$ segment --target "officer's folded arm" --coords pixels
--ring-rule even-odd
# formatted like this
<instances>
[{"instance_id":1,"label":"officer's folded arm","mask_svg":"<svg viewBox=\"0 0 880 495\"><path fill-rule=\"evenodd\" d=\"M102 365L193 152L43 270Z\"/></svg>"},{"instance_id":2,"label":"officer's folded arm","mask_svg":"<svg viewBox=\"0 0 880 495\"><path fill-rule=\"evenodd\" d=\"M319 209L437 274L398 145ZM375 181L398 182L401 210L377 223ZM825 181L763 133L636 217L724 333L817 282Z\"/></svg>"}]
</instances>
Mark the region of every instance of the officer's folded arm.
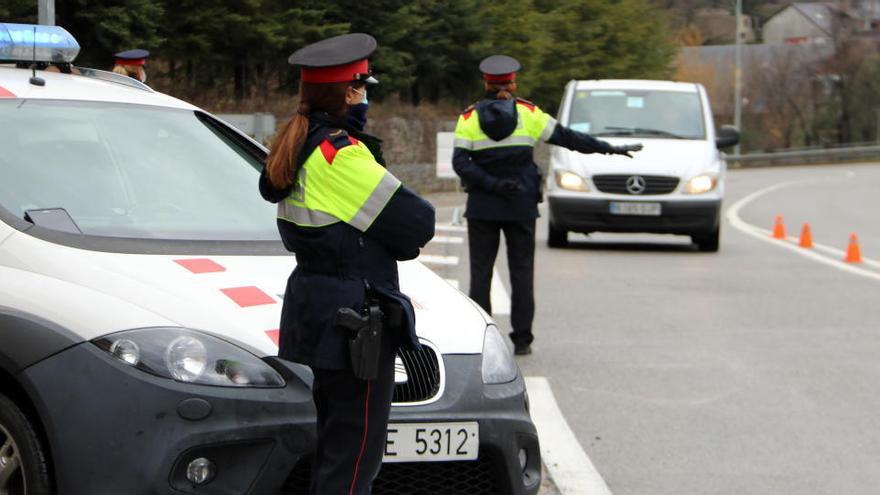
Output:
<instances>
[{"instance_id":1,"label":"officer's folded arm","mask_svg":"<svg viewBox=\"0 0 880 495\"><path fill-rule=\"evenodd\" d=\"M435 213L432 205L401 184L399 180L374 160L369 151L357 145L341 148L334 161L332 178L336 183L332 186L338 191L349 191L349 194L336 194L335 201L342 211L352 211L351 217L343 220L364 233L368 237L383 245L392 256L399 260L413 259L418 256L420 248L427 244L434 235Z\"/></svg>"},{"instance_id":2,"label":"officer's folded arm","mask_svg":"<svg viewBox=\"0 0 880 495\"><path fill-rule=\"evenodd\" d=\"M432 205L417 195L405 186L401 185L364 233L384 246L390 254L400 261L417 258L421 249L434 237L435 217L435 211Z\"/></svg>"},{"instance_id":3,"label":"officer's folded arm","mask_svg":"<svg viewBox=\"0 0 880 495\"><path fill-rule=\"evenodd\" d=\"M478 188L488 192L496 192L498 179L487 172L471 160L471 151L467 149L459 147L454 148L452 164L454 171L463 179L469 188Z\"/></svg>"},{"instance_id":4,"label":"officer's folded arm","mask_svg":"<svg viewBox=\"0 0 880 495\"><path fill-rule=\"evenodd\" d=\"M273 187L271 183L270 183L266 174L266 169L264 166L259 178L259 190L262 197L267 201L273 203L277 203L288 197L291 191L292 187L288 187L283 189L277 189Z\"/></svg>"}]
</instances>

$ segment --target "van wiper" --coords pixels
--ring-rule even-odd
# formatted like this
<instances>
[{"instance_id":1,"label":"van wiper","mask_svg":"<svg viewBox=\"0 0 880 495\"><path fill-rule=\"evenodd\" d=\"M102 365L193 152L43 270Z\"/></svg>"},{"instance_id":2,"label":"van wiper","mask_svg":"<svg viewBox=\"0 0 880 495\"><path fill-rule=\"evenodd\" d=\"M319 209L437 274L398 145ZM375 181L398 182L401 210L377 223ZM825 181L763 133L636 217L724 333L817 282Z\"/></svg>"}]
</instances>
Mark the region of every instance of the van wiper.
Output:
<instances>
[{"instance_id":1,"label":"van wiper","mask_svg":"<svg viewBox=\"0 0 880 495\"><path fill-rule=\"evenodd\" d=\"M613 132L608 133L602 132L595 135L599 136L604 135L616 135L620 136L625 135L653 135L666 137L676 139L689 139L689 138L666 131L656 129L637 127L628 127L606 126L605 129Z\"/></svg>"}]
</instances>

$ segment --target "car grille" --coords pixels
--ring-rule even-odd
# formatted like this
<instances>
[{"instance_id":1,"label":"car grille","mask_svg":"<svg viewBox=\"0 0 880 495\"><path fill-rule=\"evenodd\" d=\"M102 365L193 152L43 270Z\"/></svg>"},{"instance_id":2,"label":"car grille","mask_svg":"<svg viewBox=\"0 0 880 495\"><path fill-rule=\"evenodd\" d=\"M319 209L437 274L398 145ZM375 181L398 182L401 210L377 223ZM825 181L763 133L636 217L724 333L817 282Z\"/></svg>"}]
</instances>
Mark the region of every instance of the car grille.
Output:
<instances>
[{"instance_id":1,"label":"car grille","mask_svg":"<svg viewBox=\"0 0 880 495\"><path fill-rule=\"evenodd\" d=\"M605 193L624 194L633 194L627 188L627 180L635 175L597 175L592 177L592 181L598 190ZM674 191L678 185L679 181L678 177L648 175L638 175L645 180L645 190L639 195L649 195L668 194Z\"/></svg>"},{"instance_id":2,"label":"car grille","mask_svg":"<svg viewBox=\"0 0 880 495\"><path fill-rule=\"evenodd\" d=\"M482 455L477 461L470 461L397 463L386 463L382 465L380 472L373 485L372 494L377 495L496 495L501 492L496 470L490 457ZM308 495L311 475L311 458L305 458L296 464L279 495Z\"/></svg>"},{"instance_id":3,"label":"car grille","mask_svg":"<svg viewBox=\"0 0 880 495\"><path fill-rule=\"evenodd\" d=\"M431 347L423 344L420 350L400 349L398 353L399 360L395 363L396 379L404 375L400 372L405 371L406 381L402 383L396 383L392 400L395 404L427 401L435 396L440 389L441 381L441 374L437 354Z\"/></svg>"}]
</instances>

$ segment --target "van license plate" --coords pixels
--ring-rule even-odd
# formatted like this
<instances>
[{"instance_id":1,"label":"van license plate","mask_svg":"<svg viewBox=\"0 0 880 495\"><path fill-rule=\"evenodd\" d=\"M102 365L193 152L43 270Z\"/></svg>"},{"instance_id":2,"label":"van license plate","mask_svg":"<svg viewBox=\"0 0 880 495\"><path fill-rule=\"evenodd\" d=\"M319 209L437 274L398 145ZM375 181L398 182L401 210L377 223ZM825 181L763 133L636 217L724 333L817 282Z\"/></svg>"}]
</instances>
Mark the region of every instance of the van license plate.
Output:
<instances>
[{"instance_id":1,"label":"van license plate","mask_svg":"<svg viewBox=\"0 0 880 495\"><path fill-rule=\"evenodd\" d=\"M610 213L616 215L656 216L661 216L661 203L637 202L610 202Z\"/></svg>"},{"instance_id":2,"label":"van license plate","mask_svg":"<svg viewBox=\"0 0 880 495\"><path fill-rule=\"evenodd\" d=\"M389 424L384 457L382 462L425 462L471 460L476 460L478 456L479 444L479 426L477 422L462 422L458 423L407 423Z\"/></svg>"}]
</instances>

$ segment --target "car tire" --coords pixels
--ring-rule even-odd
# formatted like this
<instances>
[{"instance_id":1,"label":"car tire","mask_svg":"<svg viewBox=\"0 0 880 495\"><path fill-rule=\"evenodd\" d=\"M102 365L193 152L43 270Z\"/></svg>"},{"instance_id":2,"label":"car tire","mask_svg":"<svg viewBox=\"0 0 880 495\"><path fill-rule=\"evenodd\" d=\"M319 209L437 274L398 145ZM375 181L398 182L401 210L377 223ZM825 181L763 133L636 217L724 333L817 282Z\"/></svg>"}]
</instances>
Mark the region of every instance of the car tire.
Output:
<instances>
[{"instance_id":1,"label":"car tire","mask_svg":"<svg viewBox=\"0 0 880 495\"><path fill-rule=\"evenodd\" d=\"M720 236L720 227L717 227L715 230L707 234L692 235L692 240L697 246L699 251L704 252L716 252L719 250Z\"/></svg>"},{"instance_id":2,"label":"car tire","mask_svg":"<svg viewBox=\"0 0 880 495\"><path fill-rule=\"evenodd\" d=\"M557 248L566 247L568 244L568 231L561 229L556 228L552 223L548 223L548 233L547 246Z\"/></svg>"},{"instance_id":3,"label":"car tire","mask_svg":"<svg viewBox=\"0 0 880 495\"><path fill-rule=\"evenodd\" d=\"M46 453L33 425L29 421L21 409L9 398L0 393L0 492L12 495L49 495L51 491L51 482ZM4 469L10 470L4 473Z\"/></svg>"}]
</instances>

